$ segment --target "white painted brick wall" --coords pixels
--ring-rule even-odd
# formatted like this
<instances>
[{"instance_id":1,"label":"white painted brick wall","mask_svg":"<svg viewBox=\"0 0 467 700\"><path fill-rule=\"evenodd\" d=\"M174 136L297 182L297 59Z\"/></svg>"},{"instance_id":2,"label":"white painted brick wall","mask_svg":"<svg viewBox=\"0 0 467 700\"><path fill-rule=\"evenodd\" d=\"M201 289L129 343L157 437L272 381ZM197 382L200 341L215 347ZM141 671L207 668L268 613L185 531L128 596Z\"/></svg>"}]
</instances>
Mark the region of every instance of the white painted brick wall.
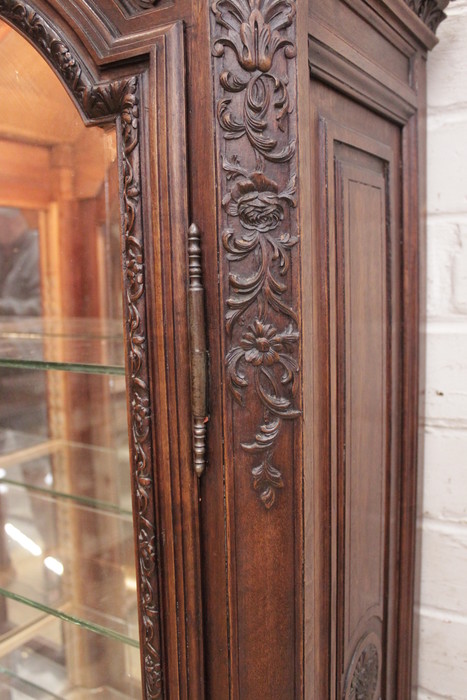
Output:
<instances>
[{"instance_id":1,"label":"white painted brick wall","mask_svg":"<svg viewBox=\"0 0 467 700\"><path fill-rule=\"evenodd\" d=\"M425 453L422 512L418 515L421 532L421 587L419 609L418 688L415 694L418 700L467 700L467 0L455 0L448 11L448 18L437 31L441 42L430 55L428 66L428 224L427 375L426 382Z\"/></svg>"}]
</instances>

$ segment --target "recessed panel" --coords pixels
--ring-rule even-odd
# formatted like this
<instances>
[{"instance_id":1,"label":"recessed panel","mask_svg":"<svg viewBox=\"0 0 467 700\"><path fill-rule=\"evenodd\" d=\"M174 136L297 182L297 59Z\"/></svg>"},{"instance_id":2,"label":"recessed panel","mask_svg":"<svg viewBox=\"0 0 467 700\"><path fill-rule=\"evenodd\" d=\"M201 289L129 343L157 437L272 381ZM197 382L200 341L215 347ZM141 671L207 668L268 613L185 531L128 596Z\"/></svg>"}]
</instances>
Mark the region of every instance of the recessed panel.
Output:
<instances>
[{"instance_id":1,"label":"recessed panel","mask_svg":"<svg viewBox=\"0 0 467 700\"><path fill-rule=\"evenodd\" d=\"M389 354L388 260L387 249L388 226L387 185L387 162L344 143L334 142L335 195L337 355L336 374L338 405L337 434L336 495L339 518L337 530L337 643L338 675L343 678L344 692L351 697L352 678L365 663L376 667L374 693L379 689L382 665L381 648L384 635L386 546L388 461L387 456L387 429L390 406L388 400L391 377L388 361ZM364 643L369 634L375 638L370 647ZM355 659L355 654L363 656L361 661Z\"/></svg>"}]
</instances>

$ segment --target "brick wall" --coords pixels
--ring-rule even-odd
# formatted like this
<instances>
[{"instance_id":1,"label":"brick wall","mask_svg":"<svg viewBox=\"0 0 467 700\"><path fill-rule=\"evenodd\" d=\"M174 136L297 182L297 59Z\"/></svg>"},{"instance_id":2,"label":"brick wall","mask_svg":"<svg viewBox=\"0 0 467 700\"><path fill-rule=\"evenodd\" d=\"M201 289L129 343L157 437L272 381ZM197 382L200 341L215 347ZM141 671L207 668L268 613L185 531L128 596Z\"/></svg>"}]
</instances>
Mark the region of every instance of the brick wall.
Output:
<instances>
[{"instance_id":1,"label":"brick wall","mask_svg":"<svg viewBox=\"0 0 467 700\"><path fill-rule=\"evenodd\" d=\"M428 64L428 293L426 408L424 423L425 454L423 472L423 499L419 522L421 530L421 584L419 612L418 689L417 700L467 700L467 0L455 0L448 12L448 18L438 29L440 43L431 54Z\"/></svg>"}]
</instances>

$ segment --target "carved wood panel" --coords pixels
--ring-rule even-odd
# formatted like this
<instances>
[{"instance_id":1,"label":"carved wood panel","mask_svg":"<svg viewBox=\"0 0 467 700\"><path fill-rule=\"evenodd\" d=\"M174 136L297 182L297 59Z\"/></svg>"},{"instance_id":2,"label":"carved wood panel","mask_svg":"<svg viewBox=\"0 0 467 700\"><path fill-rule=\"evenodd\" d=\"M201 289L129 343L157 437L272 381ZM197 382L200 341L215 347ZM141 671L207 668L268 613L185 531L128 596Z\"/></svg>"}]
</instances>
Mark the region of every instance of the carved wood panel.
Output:
<instances>
[{"instance_id":1,"label":"carved wood panel","mask_svg":"<svg viewBox=\"0 0 467 700\"><path fill-rule=\"evenodd\" d=\"M293 0L216 0L211 3L211 41L214 90L218 193L218 235L221 305L224 324L220 334L224 360L223 411L225 466L225 509L228 589L229 649L232 672L231 691L233 697L291 698L300 690L298 647L295 631L298 602L295 593L301 569L297 562L295 512L299 471L296 461L297 440L294 425L300 415L299 369L300 334L298 260L299 251L297 161L297 3ZM265 637L271 640L267 650L262 642Z\"/></svg>"},{"instance_id":2,"label":"carved wood panel","mask_svg":"<svg viewBox=\"0 0 467 700\"><path fill-rule=\"evenodd\" d=\"M223 256L229 267L229 288L225 316L227 339L226 365L228 386L234 401L246 409L236 428L240 436L242 449L251 457L252 484L266 510L273 506L279 491L284 488L284 467L275 456L277 442L284 423L299 416L294 400L298 376L297 350L299 337L297 309L291 298L291 256L298 243L295 208L297 193L297 151L294 124L296 120L294 66L296 51L293 30L296 8L294 0L218 0L211 5L214 14L213 49L216 89L219 148L221 154L222 228ZM244 426L251 406L260 405L259 422L254 431Z\"/></svg>"}]
</instances>

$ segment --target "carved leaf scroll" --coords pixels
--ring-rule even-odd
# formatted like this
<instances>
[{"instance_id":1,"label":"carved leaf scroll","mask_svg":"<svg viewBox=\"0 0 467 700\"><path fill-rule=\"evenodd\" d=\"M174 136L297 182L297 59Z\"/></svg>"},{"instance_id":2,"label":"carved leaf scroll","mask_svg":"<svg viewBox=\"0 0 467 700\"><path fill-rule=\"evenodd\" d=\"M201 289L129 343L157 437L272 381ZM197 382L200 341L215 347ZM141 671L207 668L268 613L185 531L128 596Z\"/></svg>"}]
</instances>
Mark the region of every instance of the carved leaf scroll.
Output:
<instances>
[{"instance_id":1,"label":"carved leaf scroll","mask_svg":"<svg viewBox=\"0 0 467 700\"><path fill-rule=\"evenodd\" d=\"M223 222L222 242L229 268L229 294L225 319L229 346L225 357L228 387L235 401L247 409L256 399L263 417L256 434L242 441L241 448L255 459L252 474L252 485L267 510L275 503L277 491L285 487L282 472L273 459L284 420L293 420L300 414L294 403L299 368L297 359L299 335L297 314L290 300L291 255L298 242L295 216L291 215L296 205L296 144L291 117L294 110L289 72L295 84L292 60L296 55L294 36L296 0L217 0L211 4L215 22L221 33L214 38L212 52L219 66L217 116L225 147L221 149Z\"/></svg>"},{"instance_id":2,"label":"carved leaf scroll","mask_svg":"<svg viewBox=\"0 0 467 700\"><path fill-rule=\"evenodd\" d=\"M434 33L435 33L439 25L447 17L443 10L448 4L447 0L405 0L409 6L425 23Z\"/></svg>"},{"instance_id":3,"label":"carved leaf scroll","mask_svg":"<svg viewBox=\"0 0 467 700\"><path fill-rule=\"evenodd\" d=\"M154 489L151 452L153 421L150 409L151 402L147 364L146 297L144 275L144 254L141 207L139 117L140 112L137 77L95 85L71 49L47 20L38 13L36 9L23 0L0 0L0 16L26 35L58 73L74 98L88 118L98 122L116 119L121 151L124 231L125 309L129 358L129 378L131 441L133 460L132 469L136 504L135 523L137 540L142 623L142 652L144 667L145 697L151 700L162 697L162 684L160 626L158 603L157 556L154 503Z\"/></svg>"}]
</instances>

